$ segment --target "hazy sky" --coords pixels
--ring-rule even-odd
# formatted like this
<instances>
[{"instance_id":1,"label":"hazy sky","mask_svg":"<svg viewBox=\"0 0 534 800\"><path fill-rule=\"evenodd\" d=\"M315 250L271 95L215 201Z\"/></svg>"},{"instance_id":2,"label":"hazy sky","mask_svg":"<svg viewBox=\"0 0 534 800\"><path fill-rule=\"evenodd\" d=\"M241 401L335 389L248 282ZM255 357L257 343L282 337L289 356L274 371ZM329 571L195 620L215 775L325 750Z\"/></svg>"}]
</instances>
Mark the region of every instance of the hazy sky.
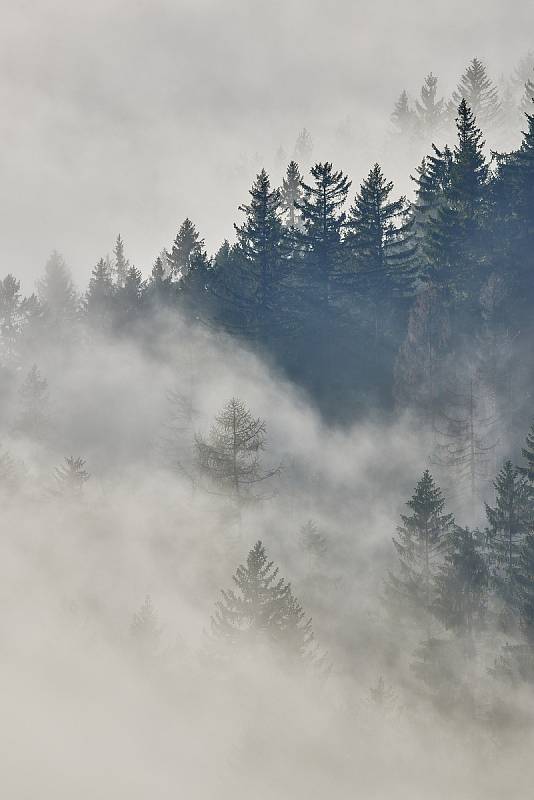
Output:
<instances>
[{"instance_id":1,"label":"hazy sky","mask_svg":"<svg viewBox=\"0 0 534 800\"><path fill-rule=\"evenodd\" d=\"M495 80L532 47L532 15L530 2L423 2L419 0L374 3L350 0L93 0L89 4L74 0L1 2L0 53L1 275L13 270L29 290L53 247L63 252L79 284L85 286L91 266L110 249L120 230L132 260L148 272L160 248L169 245L181 220L188 215L196 222L212 250L228 235L257 168L263 163L271 167L280 144L290 157L298 130L306 125L315 139L314 157L336 159L335 130L349 116L355 142L339 165L358 183L374 160L380 160L395 179L407 174L415 165L394 162L383 149L391 107L404 85L415 93L429 70L439 75L444 93L452 87L468 60L476 54L487 61Z\"/></svg>"}]
</instances>

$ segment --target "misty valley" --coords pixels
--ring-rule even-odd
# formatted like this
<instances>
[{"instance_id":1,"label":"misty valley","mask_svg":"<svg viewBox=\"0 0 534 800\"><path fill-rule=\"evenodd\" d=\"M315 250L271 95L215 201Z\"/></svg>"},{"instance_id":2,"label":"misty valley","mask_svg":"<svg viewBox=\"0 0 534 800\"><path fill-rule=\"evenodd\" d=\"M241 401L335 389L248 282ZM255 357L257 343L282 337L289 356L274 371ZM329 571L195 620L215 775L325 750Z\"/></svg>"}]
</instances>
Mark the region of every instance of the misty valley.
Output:
<instances>
[{"instance_id":1,"label":"misty valley","mask_svg":"<svg viewBox=\"0 0 534 800\"><path fill-rule=\"evenodd\" d=\"M2 716L0 727L0 787L5 800L217 798L485 799L531 798L534 690L534 55L527 55L502 89L494 84L482 60L473 58L448 99L430 72L415 101L403 90L389 120L391 146L412 158L410 193L400 193L379 163L371 163L358 186L336 160L315 160L311 133L303 128L290 155L272 169L258 168L225 239L210 253L200 227L187 216L167 243L155 243L153 264L137 266L126 235L119 234L78 285L62 252L52 251L33 289L4 262L0 288L0 557Z\"/></svg>"}]
</instances>

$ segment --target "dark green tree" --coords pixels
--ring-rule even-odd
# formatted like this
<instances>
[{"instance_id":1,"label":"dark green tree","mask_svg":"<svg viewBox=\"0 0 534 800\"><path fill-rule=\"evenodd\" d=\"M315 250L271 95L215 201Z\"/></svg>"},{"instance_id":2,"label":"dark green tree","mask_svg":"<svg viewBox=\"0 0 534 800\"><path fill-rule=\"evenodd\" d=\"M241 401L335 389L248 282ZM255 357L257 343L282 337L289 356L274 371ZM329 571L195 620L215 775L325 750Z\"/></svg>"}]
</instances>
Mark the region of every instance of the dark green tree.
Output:
<instances>
[{"instance_id":1,"label":"dark green tree","mask_svg":"<svg viewBox=\"0 0 534 800\"><path fill-rule=\"evenodd\" d=\"M489 563L494 583L500 596L512 610L517 607L516 602L518 567L521 549L526 536L531 528L534 521L529 486L526 477L522 477L509 459L504 464L494 483L495 493L495 506L486 505L486 513L488 521L488 527L486 532Z\"/></svg>"},{"instance_id":2,"label":"dark green tree","mask_svg":"<svg viewBox=\"0 0 534 800\"><path fill-rule=\"evenodd\" d=\"M186 218L180 227L174 241L169 257L169 265L173 276L177 279L184 276L188 273L191 266L193 256L204 247L204 241L189 218Z\"/></svg>"},{"instance_id":3,"label":"dark green tree","mask_svg":"<svg viewBox=\"0 0 534 800\"><path fill-rule=\"evenodd\" d=\"M283 179L281 191L281 210L284 220L289 228L294 229L301 229L301 221L297 206L301 199L301 181L302 179L298 165L296 161L291 161L287 168L286 175Z\"/></svg>"},{"instance_id":4,"label":"dark green tree","mask_svg":"<svg viewBox=\"0 0 534 800\"><path fill-rule=\"evenodd\" d=\"M426 470L416 486L413 497L406 503L411 513L406 515L401 515L402 525L397 528L397 535L392 539L399 558L399 569L397 574L389 573L388 591L395 598L400 599L403 605L416 616L431 611L436 599L436 576L443 563L450 537L455 528L452 514L444 513L445 501L440 489L435 484L430 472Z\"/></svg>"},{"instance_id":5,"label":"dark green tree","mask_svg":"<svg viewBox=\"0 0 534 800\"><path fill-rule=\"evenodd\" d=\"M222 591L222 599L216 603L216 609L211 621L212 633L214 637L230 646L251 649L255 647L270 646L281 655L304 660L310 656L314 639L310 619L306 618L304 611L292 592L290 584L279 576L279 569L268 558L262 542L258 541L248 554L246 565L240 565L233 576L234 588Z\"/></svg>"},{"instance_id":6,"label":"dark green tree","mask_svg":"<svg viewBox=\"0 0 534 800\"><path fill-rule=\"evenodd\" d=\"M483 552L483 544L480 532L465 528L455 527L449 532L447 550L445 560L436 577L436 599L433 610L446 627L460 634L472 634L474 629L481 626L484 622L486 612L489 575Z\"/></svg>"}]
</instances>

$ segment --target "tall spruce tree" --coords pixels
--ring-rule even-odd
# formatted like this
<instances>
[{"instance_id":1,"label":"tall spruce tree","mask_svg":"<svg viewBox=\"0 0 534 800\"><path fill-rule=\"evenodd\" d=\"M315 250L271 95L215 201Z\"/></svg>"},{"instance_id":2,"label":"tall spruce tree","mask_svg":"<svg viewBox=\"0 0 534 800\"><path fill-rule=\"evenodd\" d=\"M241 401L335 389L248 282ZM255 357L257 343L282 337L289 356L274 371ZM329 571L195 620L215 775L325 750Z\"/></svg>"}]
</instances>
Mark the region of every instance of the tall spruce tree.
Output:
<instances>
[{"instance_id":1,"label":"tall spruce tree","mask_svg":"<svg viewBox=\"0 0 534 800\"><path fill-rule=\"evenodd\" d=\"M389 573L388 592L415 616L422 615L431 611L436 599L436 576L443 563L450 537L455 528L452 514L444 513L445 501L440 489L436 485L430 473L427 469L416 486L413 496L406 504L412 513L401 515L402 525L397 528L397 535L392 539L399 558L399 568L397 574Z\"/></svg>"},{"instance_id":2,"label":"tall spruce tree","mask_svg":"<svg viewBox=\"0 0 534 800\"><path fill-rule=\"evenodd\" d=\"M128 271L130 267L128 259L126 259L124 251L124 243L120 234L118 234L114 248L114 260L113 269L116 285L119 287L123 287L126 281Z\"/></svg>"},{"instance_id":3,"label":"tall spruce tree","mask_svg":"<svg viewBox=\"0 0 534 800\"><path fill-rule=\"evenodd\" d=\"M418 131L420 136L430 142L442 131L445 121L445 99L437 97L438 78L431 73L426 78L420 92L420 100L415 100L415 112Z\"/></svg>"},{"instance_id":4,"label":"tall spruce tree","mask_svg":"<svg viewBox=\"0 0 534 800\"><path fill-rule=\"evenodd\" d=\"M444 563L441 567L436 578L436 600L434 606L435 613L447 628L455 631L460 634L471 634L474 628L483 624L485 618L489 578L487 566L484 558L482 537L478 531L472 531L467 528L454 527L448 537L448 545Z\"/></svg>"},{"instance_id":5,"label":"tall spruce tree","mask_svg":"<svg viewBox=\"0 0 534 800\"><path fill-rule=\"evenodd\" d=\"M301 182L302 178L300 172L299 167L296 161L292 160L288 165L285 177L284 177L280 194L281 196L281 209L284 220L289 228L294 229L300 229L301 225L301 219L296 205L300 202L302 193L301 186Z\"/></svg>"},{"instance_id":6,"label":"tall spruce tree","mask_svg":"<svg viewBox=\"0 0 534 800\"><path fill-rule=\"evenodd\" d=\"M488 126L493 125L499 121L500 113L500 105L498 91L496 87L489 77L485 66L479 58L473 58L461 78L457 88L453 93L450 107L453 112L464 100L482 126Z\"/></svg>"},{"instance_id":7,"label":"tall spruce tree","mask_svg":"<svg viewBox=\"0 0 534 800\"><path fill-rule=\"evenodd\" d=\"M91 277L85 299L85 311L86 317L91 325L96 329L100 331L108 331L111 327L113 316L113 303L116 289L113 284L112 277L109 267L105 260L101 258L91 273Z\"/></svg>"},{"instance_id":8,"label":"tall spruce tree","mask_svg":"<svg viewBox=\"0 0 534 800\"><path fill-rule=\"evenodd\" d=\"M302 215L303 228L302 241L307 254L306 263L308 278L314 285L314 292L317 309L326 310L330 302L330 286L332 277L342 264L342 251L341 234L347 215L342 211L351 183L341 171L335 171L331 162L316 163L310 172L314 180L313 186L302 182L303 198L296 206Z\"/></svg>"},{"instance_id":9,"label":"tall spruce tree","mask_svg":"<svg viewBox=\"0 0 534 800\"><path fill-rule=\"evenodd\" d=\"M233 578L235 588L222 591L222 599L216 603L216 609L211 621L212 633L215 638L232 647L245 648L249 651L256 647L266 646L273 648L275 653L292 658L305 659L311 655L314 638L310 620L293 594L289 583L279 576L279 569L268 558L262 542L258 541L248 554L246 565L239 565Z\"/></svg>"},{"instance_id":10,"label":"tall spruce tree","mask_svg":"<svg viewBox=\"0 0 534 800\"><path fill-rule=\"evenodd\" d=\"M488 526L486 533L487 541L488 559L493 581L500 596L512 610L517 607L516 599L518 584L518 569L521 549L525 539L532 527L534 520L528 482L508 460L504 464L494 483L495 493L495 506L486 505L486 511Z\"/></svg>"},{"instance_id":11,"label":"tall spruce tree","mask_svg":"<svg viewBox=\"0 0 534 800\"><path fill-rule=\"evenodd\" d=\"M186 218L180 227L173 243L171 251L168 258L170 270L175 279L179 279L187 274L191 266L192 259L195 254L204 247L204 240L200 236L195 226L188 217Z\"/></svg>"}]
</instances>

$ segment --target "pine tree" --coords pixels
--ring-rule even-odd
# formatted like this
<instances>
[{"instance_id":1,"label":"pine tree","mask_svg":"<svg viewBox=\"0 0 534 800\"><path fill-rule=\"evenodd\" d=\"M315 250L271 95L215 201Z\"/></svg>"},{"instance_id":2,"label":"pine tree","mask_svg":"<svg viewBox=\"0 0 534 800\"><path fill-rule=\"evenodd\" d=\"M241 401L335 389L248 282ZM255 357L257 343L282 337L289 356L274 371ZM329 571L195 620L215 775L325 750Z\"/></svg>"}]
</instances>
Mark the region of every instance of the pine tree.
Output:
<instances>
[{"instance_id":1,"label":"pine tree","mask_svg":"<svg viewBox=\"0 0 534 800\"><path fill-rule=\"evenodd\" d=\"M129 261L125 258L124 249L124 243L120 234L117 237L114 249L114 261L113 270L115 277L115 283L119 288L124 286L128 271L130 267Z\"/></svg>"},{"instance_id":2,"label":"pine tree","mask_svg":"<svg viewBox=\"0 0 534 800\"><path fill-rule=\"evenodd\" d=\"M268 558L262 542L258 541L248 554L247 563L238 567L233 578L235 588L222 591L222 599L216 603L216 610L211 621L213 637L230 646L251 649L260 646L270 646L281 655L304 660L310 656L314 639L310 619L306 619L304 611L292 592L291 585L279 576L279 570Z\"/></svg>"},{"instance_id":3,"label":"pine tree","mask_svg":"<svg viewBox=\"0 0 534 800\"><path fill-rule=\"evenodd\" d=\"M59 467L55 468L54 472L55 486L52 493L57 496L65 498L80 498L84 485L91 478L85 467L85 460L79 457L64 457L64 463Z\"/></svg>"},{"instance_id":4,"label":"pine tree","mask_svg":"<svg viewBox=\"0 0 534 800\"><path fill-rule=\"evenodd\" d=\"M403 90L395 104L394 109L391 115L391 119L395 126L397 133L403 137L407 138L413 136L415 131L416 117L414 112L410 105L407 91Z\"/></svg>"},{"instance_id":5,"label":"pine tree","mask_svg":"<svg viewBox=\"0 0 534 800\"><path fill-rule=\"evenodd\" d=\"M208 437L196 436L196 446L199 469L214 489L225 496L231 497L238 506L259 498L254 492L254 487L278 474L280 468L264 469L262 465L260 455L266 446L266 423L260 418L254 418L244 403L237 398L232 398L216 416Z\"/></svg>"},{"instance_id":6,"label":"pine tree","mask_svg":"<svg viewBox=\"0 0 534 800\"><path fill-rule=\"evenodd\" d=\"M203 249L204 243L194 225L189 218L186 218L180 227L173 244L171 252L169 255L169 263L172 274L175 279L179 279L187 274L191 266L191 262L193 257L198 251Z\"/></svg>"},{"instance_id":7,"label":"pine tree","mask_svg":"<svg viewBox=\"0 0 534 800\"><path fill-rule=\"evenodd\" d=\"M300 215L297 209L297 204L300 202L302 193L301 186L301 176L297 161L291 161L288 165L285 178L283 180L281 192L281 211L287 226L291 229L301 230L301 220Z\"/></svg>"},{"instance_id":8,"label":"pine tree","mask_svg":"<svg viewBox=\"0 0 534 800\"><path fill-rule=\"evenodd\" d=\"M440 569L436 579L437 596L434 608L435 613L447 628L463 634L471 634L474 628L483 624L486 611L489 575L483 553L481 537L479 531L472 531L467 528L454 527L448 537L448 545L444 563Z\"/></svg>"},{"instance_id":9,"label":"pine tree","mask_svg":"<svg viewBox=\"0 0 534 800\"><path fill-rule=\"evenodd\" d=\"M500 115L500 105L497 88L488 76L485 65L477 58L473 58L462 77L456 89L453 93L451 108L456 108L464 101L482 126L489 126L498 122Z\"/></svg>"},{"instance_id":10,"label":"pine tree","mask_svg":"<svg viewBox=\"0 0 534 800\"><path fill-rule=\"evenodd\" d=\"M529 486L526 478L520 476L518 471L508 459L504 464L494 483L495 493L495 507L486 504L486 513L489 525L486 532L490 566L494 583L501 597L512 610L517 606L515 600L517 589L518 567L521 548L534 520L531 507Z\"/></svg>"},{"instance_id":11,"label":"pine tree","mask_svg":"<svg viewBox=\"0 0 534 800\"><path fill-rule=\"evenodd\" d=\"M445 501L440 489L435 484L430 472L426 470L416 487L413 496L407 503L412 514L401 515L402 525L397 528L397 536L392 539L399 558L399 573L389 575L388 592L395 598L400 599L403 605L415 615L420 615L430 611L434 604L436 593L436 576L443 561L445 552L449 544L449 539L455 527L452 515L444 513Z\"/></svg>"},{"instance_id":12,"label":"pine tree","mask_svg":"<svg viewBox=\"0 0 534 800\"><path fill-rule=\"evenodd\" d=\"M438 78L431 73L426 78L420 92L420 101L416 99L415 106L415 112L419 134L426 140L431 140L442 131L445 121L445 102L443 98L437 99L437 92Z\"/></svg>"},{"instance_id":13,"label":"pine tree","mask_svg":"<svg viewBox=\"0 0 534 800\"><path fill-rule=\"evenodd\" d=\"M88 289L85 299L85 313L90 324L100 331L105 331L110 329L112 321L113 311L113 301L115 294L115 290L110 271L105 261L102 257L92 271Z\"/></svg>"},{"instance_id":14,"label":"pine tree","mask_svg":"<svg viewBox=\"0 0 534 800\"><path fill-rule=\"evenodd\" d=\"M19 409L14 426L15 431L29 436L35 439L40 439L45 437L49 429L50 421L48 406L49 401L47 380L42 376L34 363L19 390Z\"/></svg>"}]
</instances>

